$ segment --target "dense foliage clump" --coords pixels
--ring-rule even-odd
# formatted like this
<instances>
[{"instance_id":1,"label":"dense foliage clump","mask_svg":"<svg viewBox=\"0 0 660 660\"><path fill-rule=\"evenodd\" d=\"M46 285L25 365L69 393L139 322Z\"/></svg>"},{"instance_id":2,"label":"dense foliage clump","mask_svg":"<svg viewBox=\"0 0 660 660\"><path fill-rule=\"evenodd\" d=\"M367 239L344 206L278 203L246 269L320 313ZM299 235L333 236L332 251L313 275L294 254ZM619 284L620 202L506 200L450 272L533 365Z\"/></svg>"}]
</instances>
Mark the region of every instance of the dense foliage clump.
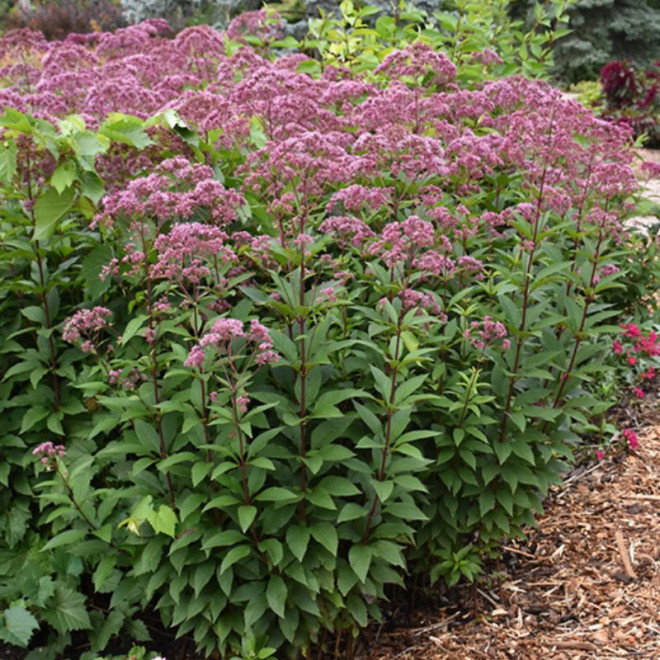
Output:
<instances>
[{"instance_id":1,"label":"dense foliage clump","mask_svg":"<svg viewBox=\"0 0 660 660\"><path fill-rule=\"evenodd\" d=\"M420 39L358 57L342 50L341 66L326 53L321 63L301 53L271 58L280 26L261 12L244 16L224 33L197 26L170 38L162 21L50 43L30 30L10 33L0 42L3 58L0 176L2 185L0 317L2 530L3 639L21 645L49 642L51 654L88 630L90 659L121 631L140 641L149 636L141 617L151 611L207 653L292 657L325 648L349 658L356 631L380 616L380 604L414 575L421 586L477 577L482 559L532 521L550 484L558 482L584 429L596 432L617 367L607 361L623 309L635 311L648 293L638 280L634 255L645 246L622 225L637 187L630 165L629 129L610 126L548 86L519 77L489 80L489 71L503 63L495 51L456 52L456 61Z\"/></svg>"}]
</instances>

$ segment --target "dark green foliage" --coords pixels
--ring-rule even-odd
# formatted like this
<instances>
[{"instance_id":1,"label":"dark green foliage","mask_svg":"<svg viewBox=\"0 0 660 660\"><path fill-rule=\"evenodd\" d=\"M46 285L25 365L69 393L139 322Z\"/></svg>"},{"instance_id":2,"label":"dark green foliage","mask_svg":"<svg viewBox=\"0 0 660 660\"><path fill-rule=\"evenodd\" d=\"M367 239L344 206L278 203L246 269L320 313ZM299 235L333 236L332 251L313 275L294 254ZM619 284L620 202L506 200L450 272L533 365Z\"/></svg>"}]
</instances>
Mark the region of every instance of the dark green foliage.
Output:
<instances>
[{"instance_id":1,"label":"dark green foliage","mask_svg":"<svg viewBox=\"0 0 660 660\"><path fill-rule=\"evenodd\" d=\"M614 59L629 59L640 65L647 64L660 55L660 10L657 3L646 0L578 0L569 11L571 34L559 40L555 45L554 51L556 76L566 82L571 83L587 79L596 79L602 66ZM514 15L525 18L529 22L533 21L530 8L534 3L530 0L514 0L511 5Z\"/></svg>"}]
</instances>

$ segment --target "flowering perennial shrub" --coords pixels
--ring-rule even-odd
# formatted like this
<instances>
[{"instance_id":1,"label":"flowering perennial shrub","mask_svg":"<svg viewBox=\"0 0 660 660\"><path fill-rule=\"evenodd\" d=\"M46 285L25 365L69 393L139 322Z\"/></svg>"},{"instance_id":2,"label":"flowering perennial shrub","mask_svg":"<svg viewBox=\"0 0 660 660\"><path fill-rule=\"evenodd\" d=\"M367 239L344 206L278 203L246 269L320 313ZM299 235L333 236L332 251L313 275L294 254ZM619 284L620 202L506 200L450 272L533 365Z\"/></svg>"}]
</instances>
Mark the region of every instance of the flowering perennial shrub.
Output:
<instances>
[{"instance_id":1,"label":"flowering perennial shrub","mask_svg":"<svg viewBox=\"0 0 660 660\"><path fill-rule=\"evenodd\" d=\"M477 577L481 559L504 537L519 535L570 460L579 429L609 404L592 395L591 382L609 372L607 334L628 278L625 218L637 186L629 165L628 130L608 125L546 85L519 77L462 85L450 57L419 41L383 56L373 73L330 66L312 76L301 53L272 60L206 27L191 28L167 40L160 21L48 44L32 31L13 32L0 42L5 57L0 175L3 190L0 368L4 428L1 440L5 544L1 593L18 611L4 614L5 627L20 615L26 624L9 641L27 646L38 617L54 631L52 649L63 648L78 631L91 630L91 655L121 631L142 642L149 634L138 614L151 610L207 653L249 653L295 658L318 647L349 658L357 630L380 616L378 607L413 575L423 584ZM12 580L19 570L32 576L26 587Z\"/></svg>"}]
</instances>

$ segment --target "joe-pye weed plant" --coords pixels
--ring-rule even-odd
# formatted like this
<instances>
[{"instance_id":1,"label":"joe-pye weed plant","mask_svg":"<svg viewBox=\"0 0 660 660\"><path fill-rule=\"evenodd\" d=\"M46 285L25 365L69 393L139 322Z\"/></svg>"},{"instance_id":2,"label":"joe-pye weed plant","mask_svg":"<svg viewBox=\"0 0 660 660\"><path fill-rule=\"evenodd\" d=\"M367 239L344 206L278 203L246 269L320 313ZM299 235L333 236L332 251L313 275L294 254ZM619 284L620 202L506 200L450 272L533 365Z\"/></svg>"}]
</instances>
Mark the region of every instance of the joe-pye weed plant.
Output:
<instances>
[{"instance_id":1,"label":"joe-pye weed plant","mask_svg":"<svg viewBox=\"0 0 660 660\"><path fill-rule=\"evenodd\" d=\"M350 658L357 630L380 617L380 604L415 577L420 588L479 575L482 558L533 520L543 495L569 465L579 431L610 404L593 396L590 385L607 367L605 333L617 331L618 300L628 272L623 221L636 186L626 149L627 131L608 126L543 84L513 77L463 88L451 58L420 41L388 54L365 76L334 66L310 76L309 60L298 54L271 61L246 46L228 48L218 32L198 26L166 41L155 22L94 38L91 47L71 41L47 47L31 34L29 45L72 73L58 79L48 67L26 69L39 92L13 91L18 109L5 114L5 157L11 165L12 144L37 126L62 144L69 130L75 145L56 149L55 162L41 173L39 192L67 201L46 221L50 263L56 246L69 243L77 259L60 266L69 291L64 308L46 328L35 318L3 335L4 386L22 394L11 401L12 416L24 420L37 387L21 358L34 335L54 338L54 368L48 342L40 340L43 382L53 378L78 406L62 412L63 432L42 426L3 437L3 451L11 451L17 475L36 468L22 506L36 513L36 486L44 554L67 552L69 584L58 592L60 610L68 594L80 613L68 630L93 629L85 603L106 620L103 635L92 635L94 653L123 628L140 635L137 612L155 613L206 653L256 653L309 658L319 650ZM4 232L19 215L26 245L34 241L24 168L3 169L5 197ZM28 253L4 252L5 304L19 308L22 272L37 272L33 246ZM48 593L36 591L16 606L35 629L35 614L47 621ZM128 83L140 117L115 114ZM68 94L74 78L94 84L85 97ZM118 79L123 57L130 57L133 80ZM17 567L28 561L20 548L11 554ZM47 161L54 152L46 143L35 148ZM48 416L57 411L53 392L44 407ZM39 445L45 464L30 454Z\"/></svg>"}]
</instances>

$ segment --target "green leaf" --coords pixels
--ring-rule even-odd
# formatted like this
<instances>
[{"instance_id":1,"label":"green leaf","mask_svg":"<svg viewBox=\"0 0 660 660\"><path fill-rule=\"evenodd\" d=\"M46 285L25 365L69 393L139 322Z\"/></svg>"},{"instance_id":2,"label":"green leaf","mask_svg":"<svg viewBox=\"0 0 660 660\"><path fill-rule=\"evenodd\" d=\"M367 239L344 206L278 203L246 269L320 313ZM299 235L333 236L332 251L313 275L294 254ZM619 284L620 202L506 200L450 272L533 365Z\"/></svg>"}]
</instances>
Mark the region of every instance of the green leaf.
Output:
<instances>
[{"instance_id":1,"label":"green leaf","mask_svg":"<svg viewBox=\"0 0 660 660\"><path fill-rule=\"evenodd\" d=\"M26 649L34 631L39 628L39 624L34 616L26 609L21 605L17 605L5 610L3 615L4 621L4 625L0 630L0 638L9 643Z\"/></svg>"},{"instance_id":2,"label":"green leaf","mask_svg":"<svg viewBox=\"0 0 660 660\"><path fill-rule=\"evenodd\" d=\"M346 477L332 476L325 477L318 486L333 496L348 497L360 494L360 490L350 481Z\"/></svg>"},{"instance_id":3,"label":"green leaf","mask_svg":"<svg viewBox=\"0 0 660 660\"><path fill-rule=\"evenodd\" d=\"M524 432L526 427L526 420L525 416L522 412L516 411L509 412L509 417L513 422L520 430L520 431Z\"/></svg>"},{"instance_id":4,"label":"green leaf","mask_svg":"<svg viewBox=\"0 0 660 660\"><path fill-rule=\"evenodd\" d=\"M364 507L359 505L355 503L347 503L342 509L337 519L337 523L345 522L362 518L366 516L368 512Z\"/></svg>"},{"instance_id":5,"label":"green leaf","mask_svg":"<svg viewBox=\"0 0 660 660\"><path fill-rule=\"evenodd\" d=\"M103 182L95 172L89 171L83 171L81 175L81 194L90 200L95 204L97 204L103 196L105 191Z\"/></svg>"},{"instance_id":6,"label":"green leaf","mask_svg":"<svg viewBox=\"0 0 660 660\"><path fill-rule=\"evenodd\" d=\"M399 519L411 521L418 520L423 521L429 519L415 504L408 502L395 502L387 506L385 510L387 513Z\"/></svg>"},{"instance_id":7,"label":"green leaf","mask_svg":"<svg viewBox=\"0 0 660 660\"><path fill-rule=\"evenodd\" d=\"M368 623L368 613L367 608L362 598L355 594L351 594L347 600L348 611L359 626L366 627Z\"/></svg>"},{"instance_id":8,"label":"green leaf","mask_svg":"<svg viewBox=\"0 0 660 660\"><path fill-rule=\"evenodd\" d=\"M297 560L302 563L304 557L307 549L310 538L310 531L308 528L301 525L293 525L287 529L286 536L286 542L289 549Z\"/></svg>"},{"instance_id":9,"label":"green leaf","mask_svg":"<svg viewBox=\"0 0 660 660\"><path fill-rule=\"evenodd\" d=\"M48 239L54 235L57 223L63 215L69 211L72 205L75 194L74 188L70 187L60 193L54 188L49 189L46 193L39 197L34 206L35 228L33 238L36 240L44 240Z\"/></svg>"},{"instance_id":10,"label":"green leaf","mask_svg":"<svg viewBox=\"0 0 660 660\"><path fill-rule=\"evenodd\" d=\"M285 614L286 599L288 594L288 591L286 585L281 577L277 575L274 575L270 578L266 593L269 606L272 610L279 618L283 618Z\"/></svg>"},{"instance_id":11,"label":"green leaf","mask_svg":"<svg viewBox=\"0 0 660 660\"><path fill-rule=\"evenodd\" d=\"M369 546L361 545L354 545L349 552L349 563L352 569L358 577L361 582L365 582L368 574L372 559L372 550Z\"/></svg>"},{"instance_id":12,"label":"green leaf","mask_svg":"<svg viewBox=\"0 0 660 660\"><path fill-rule=\"evenodd\" d=\"M95 589L98 593L114 571L116 563L116 556L108 556L106 557L102 558L93 574L92 579Z\"/></svg>"},{"instance_id":13,"label":"green leaf","mask_svg":"<svg viewBox=\"0 0 660 660\"><path fill-rule=\"evenodd\" d=\"M392 565L401 567L405 569L406 564L402 554L401 547L392 541L378 540L372 546L374 556L382 559Z\"/></svg>"},{"instance_id":14,"label":"green leaf","mask_svg":"<svg viewBox=\"0 0 660 660\"><path fill-rule=\"evenodd\" d=\"M513 516L513 497L510 491L505 488L501 488L501 489L497 491L497 500L504 508L510 516Z\"/></svg>"},{"instance_id":15,"label":"green leaf","mask_svg":"<svg viewBox=\"0 0 660 660\"><path fill-rule=\"evenodd\" d=\"M264 147L268 140L263 128L263 125L260 119L256 115L249 118L249 131L251 143L258 149Z\"/></svg>"},{"instance_id":16,"label":"green leaf","mask_svg":"<svg viewBox=\"0 0 660 660\"><path fill-rule=\"evenodd\" d=\"M92 646L94 651L101 651L106 647L111 637L120 633L126 617L125 613L115 608L108 614L100 628L95 634L94 641Z\"/></svg>"},{"instance_id":17,"label":"green leaf","mask_svg":"<svg viewBox=\"0 0 660 660\"><path fill-rule=\"evenodd\" d=\"M198 462L192 467L191 474L191 478L193 487L196 487L208 474L211 471L213 464L209 462Z\"/></svg>"},{"instance_id":18,"label":"green leaf","mask_svg":"<svg viewBox=\"0 0 660 660\"><path fill-rule=\"evenodd\" d=\"M219 570L219 575L223 574L236 563L251 554L251 546L247 545L242 545L230 549L224 557Z\"/></svg>"},{"instance_id":19,"label":"green leaf","mask_svg":"<svg viewBox=\"0 0 660 660\"><path fill-rule=\"evenodd\" d=\"M57 166L51 178L51 183L59 195L61 194L74 183L77 175L77 169L75 163L69 160L65 160Z\"/></svg>"},{"instance_id":20,"label":"green leaf","mask_svg":"<svg viewBox=\"0 0 660 660\"><path fill-rule=\"evenodd\" d=\"M111 113L101 125L98 132L115 142L119 142L134 147L141 150L153 142L149 137L145 130L145 122L141 119L137 117L118 113Z\"/></svg>"},{"instance_id":21,"label":"green leaf","mask_svg":"<svg viewBox=\"0 0 660 660\"><path fill-rule=\"evenodd\" d=\"M336 510L336 506L332 498L329 493L319 486L307 494L308 501L319 508L331 510Z\"/></svg>"},{"instance_id":22,"label":"green leaf","mask_svg":"<svg viewBox=\"0 0 660 660\"><path fill-rule=\"evenodd\" d=\"M175 512L171 508L166 505L161 505L157 512L153 510L148 512L147 519L156 533L163 533L173 538L175 537L175 529L177 521L177 517Z\"/></svg>"},{"instance_id":23,"label":"green leaf","mask_svg":"<svg viewBox=\"0 0 660 660\"><path fill-rule=\"evenodd\" d=\"M201 505L206 501L207 497L204 493L191 493L180 506L179 509L180 517L181 521L185 521L191 513L201 508Z\"/></svg>"},{"instance_id":24,"label":"green leaf","mask_svg":"<svg viewBox=\"0 0 660 660\"><path fill-rule=\"evenodd\" d=\"M8 186L9 186L17 170L17 158L16 160L17 150L16 143L13 141L9 141L6 147L1 145L0 146L0 182Z\"/></svg>"},{"instance_id":25,"label":"green leaf","mask_svg":"<svg viewBox=\"0 0 660 660\"><path fill-rule=\"evenodd\" d=\"M54 598L47 609L42 611L42 616L61 634L71 631L77 630L90 629L91 625L88 613L85 606L85 597L68 586L58 582L56 585Z\"/></svg>"},{"instance_id":26,"label":"green leaf","mask_svg":"<svg viewBox=\"0 0 660 660\"><path fill-rule=\"evenodd\" d=\"M255 519L257 514L257 508L253 506L249 505L243 505L238 508L238 513L239 525L244 533L251 525Z\"/></svg>"},{"instance_id":27,"label":"green leaf","mask_svg":"<svg viewBox=\"0 0 660 660\"><path fill-rule=\"evenodd\" d=\"M334 526L330 523L323 522L314 524L310 528L311 536L319 543L329 551L333 556L337 556L338 544L338 535Z\"/></svg>"},{"instance_id":28,"label":"green leaf","mask_svg":"<svg viewBox=\"0 0 660 660\"><path fill-rule=\"evenodd\" d=\"M394 489L394 485L395 485L393 481L383 481L373 480L372 485L380 502L383 503L387 501L391 495Z\"/></svg>"},{"instance_id":29,"label":"green leaf","mask_svg":"<svg viewBox=\"0 0 660 660\"><path fill-rule=\"evenodd\" d=\"M87 534L87 530L74 529L67 530L56 535L47 542L42 549L42 551L50 550L65 545L70 545L78 542L84 538Z\"/></svg>"},{"instance_id":30,"label":"green leaf","mask_svg":"<svg viewBox=\"0 0 660 660\"><path fill-rule=\"evenodd\" d=\"M480 513L482 517L495 506L495 496L491 490L483 490L479 497L479 507Z\"/></svg>"},{"instance_id":31,"label":"green leaf","mask_svg":"<svg viewBox=\"0 0 660 660\"><path fill-rule=\"evenodd\" d=\"M289 503L297 501L301 499L301 496L287 489L280 487L270 487L258 494L255 499L262 501L279 502L277 503L285 502Z\"/></svg>"},{"instance_id":32,"label":"green leaf","mask_svg":"<svg viewBox=\"0 0 660 660\"><path fill-rule=\"evenodd\" d=\"M234 545L245 540L245 536L236 530L224 530L216 533L207 539L204 540L202 544L202 550L207 551L216 547L220 547Z\"/></svg>"},{"instance_id":33,"label":"green leaf","mask_svg":"<svg viewBox=\"0 0 660 660\"><path fill-rule=\"evenodd\" d=\"M534 454L530 446L523 435L511 443L513 452L515 455L521 458L530 464L535 466L535 459Z\"/></svg>"},{"instance_id":34,"label":"green leaf","mask_svg":"<svg viewBox=\"0 0 660 660\"><path fill-rule=\"evenodd\" d=\"M374 385L383 398L386 403L389 403L392 386L392 378L387 376L387 375L375 366L369 367L374 378Z\"/></svg>"},{"instance_id":35,"label":"green leaf","mask_svg":"<svg viewBox=\"0 0 660 660\"><path fill-rule=\"evenodd\" d=\"M258 545L258 549L266 552L270 560L274 566L278 566L281 563L284 556L284 550L281 542L275 538L267 538Z\"/></svg>"},{"instance_id":36,"label":"green leaf","mask_svg":"<svg viewBox=\"0 0 660 660\"><path fill-rule=\"evenodd\" d=\"M143 314L140 314L130 320L123 331L121 341L121 345L125 345L129 340L141 331L145 321L147 320L147 316Z\"/></svg>"}]
</instances>

